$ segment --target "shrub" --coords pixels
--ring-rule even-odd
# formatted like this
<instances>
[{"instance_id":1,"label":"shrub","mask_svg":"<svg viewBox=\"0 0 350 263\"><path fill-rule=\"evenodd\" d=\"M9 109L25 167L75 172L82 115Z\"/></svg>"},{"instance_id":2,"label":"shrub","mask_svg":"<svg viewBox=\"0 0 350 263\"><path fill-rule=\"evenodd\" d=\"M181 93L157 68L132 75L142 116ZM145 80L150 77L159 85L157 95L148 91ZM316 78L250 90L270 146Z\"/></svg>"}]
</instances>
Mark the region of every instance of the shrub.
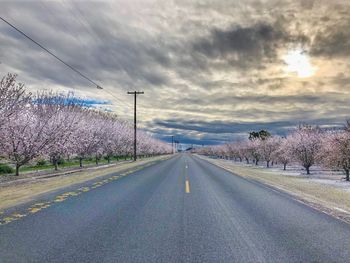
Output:
<instances>
[{"instance_id":1,"label":"shrub","mask_svg":"<svg viewBox=\"0 0 350 263\"><path fill-rule=\"evenodd\" d=\"M60 158L57 162L58 165L63 165L65 162L66 161L62 158Z\"/></svg>"},{"instance_id":2,"label":"shrub","mask_svg":"<svg viewBox=\"0 0 350 263\"><path fill-rule=\"evenodd\" d=\"M10 166L6 164L0 164L0 174L7 174L14 173L14 169Z\"/></svg>"},{"instance_id":3,"label":"shrub","mask_svg":"<svg viewBox=\"0 0 350 263\"><path fill-rule=\"evenodd\" d=\"M43 166L47 164L46 160L42 159L37 161L37 166Z\"/></svg>"}]
</instances>

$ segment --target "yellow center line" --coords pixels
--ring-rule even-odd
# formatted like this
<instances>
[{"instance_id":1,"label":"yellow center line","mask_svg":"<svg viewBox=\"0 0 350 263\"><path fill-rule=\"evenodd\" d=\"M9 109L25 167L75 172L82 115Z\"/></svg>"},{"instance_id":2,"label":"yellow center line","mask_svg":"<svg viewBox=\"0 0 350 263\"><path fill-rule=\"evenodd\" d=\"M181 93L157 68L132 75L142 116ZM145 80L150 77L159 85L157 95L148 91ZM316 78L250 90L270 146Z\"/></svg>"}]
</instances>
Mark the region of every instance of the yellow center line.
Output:
<instances>
[{"instance_id":1,"label":"yellow center line","mask_svg":"<svg viewBox=\"0 0 350 263\"><path fill-rule=\"evenodd\" d=\"M185 191L186 193L190 193L190 187L189 180L186 180L185 183Z\"/></svg>"},{"instance_id":2,"label":"yellow center line","mask_svg":"<svg viewBox=\"0 0 350 263\"><path fill-rule=\"evenodd\" d=\"M51 201L36 203L27 208L27 213L20 213L14 212L11 216L1 217L5 215L5 211L0 211L0 226L3 225L10 223L13 221L17 220L30 214L33 214L38 212L51 206L52 204L62 202L71 197L77 196L85 192L87 192L91 190L118 179L128 174L136 171L137 170L132 170L123 174L117 175L115 175L100 181L98 181L89 186L81 187L76 190L77 191L66 192L56 196L53 201Z\"/></svg>"}]
</instances>

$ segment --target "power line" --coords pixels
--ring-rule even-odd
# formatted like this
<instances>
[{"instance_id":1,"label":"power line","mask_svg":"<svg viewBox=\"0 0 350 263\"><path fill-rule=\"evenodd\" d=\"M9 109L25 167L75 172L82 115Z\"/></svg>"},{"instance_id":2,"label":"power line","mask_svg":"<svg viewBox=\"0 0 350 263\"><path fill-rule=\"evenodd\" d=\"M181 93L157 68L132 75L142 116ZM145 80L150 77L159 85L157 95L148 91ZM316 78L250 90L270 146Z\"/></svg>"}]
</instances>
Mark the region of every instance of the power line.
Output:
<instances>
[{"instance_id":1,"label":"power line","mask_svg":"<svg viewBox=\"0 0 350 263\"><path fill-rule=\"evenodd\" d=\"M91 27L91 25L89 29L84 22L75 14L73 8L72 9L69 5L69 11L72 15L79 24L86 29L85 31L96 41L101 41L99 38L92 34L90 30ZM103 87L103 90L110 95L116 99L119 103L124 104L124 106L131 107L133 106L127 102L122 100L117 97L109 90L105 87ZM87 19L84 17L82 15L79 9L77 7L76 9L80 14L81 17L88 23ZM61 4L63 7L64 8L68 9L68 6L66 7ZM73 3L72 3L73 5L75 4ZM84 45L86 46L85 43Z\"/></svg>"},{"instance_id":2,"label":"power line","mask_svg":"<svg viewBox=\"0 0 350 263\"><path fill-rule=\"evenodd\" d=\"M41 44L29 36L21 30L12 24L2 17L0 15L0 19L18 32L34 43L45 51L59 61L65 65L78 74L82 77L87 80L91 83L95 85L98 89L102 89L116 99L121 103L129 107L131 106L131 105L123 101L117 97L112 93L110 91L106 90L94 81L66 62L64 61L56 55L46 48Z\"/></svg>"},{"instance_id":3,"label":"power line","mask_svg":"<svg viewBox=\"0 0 350 263\"><path fill-rule=\"evenodd\" d=\"M12 24L5 19L0 16L0 19L18 32L34 43L45 51L52 56L65 65L78 74L82 77L87 80L91 83L95 85L96 87L101 89L101 86L99 85L88 77L75 68L64 61L57 56L35 40L22 31Z\"/></svg>"},{"instance_id":4,"label":"power line","mask_svg":"<svg viewBox=\"0 0 350 263\"><path fill-rule=\"evenodd\" d=\"M121 103L128 107L131 107L131 104L129 104L123 101L117 97L111 92L107 90L105 89L107 88L102 89L107 93L109 94L116 99Z\"/></svg>"},{"instance_id":5,"label":"power line","mask_svg":"<svg viewBox=\"0 0 350 263\"><path fill-rule=\"evenodd\" d=\"M69 8L70 13L74 16L76 21L79 22L80 25L85 28L87 33L96 41L100 42L100 43L104 42L98 36L94 29L92 27L90 23L86 17L84 16L82 12L77 5L73 2L72 1L72 5L76 8L75 9L78 13L78 15L76 14L71 6L69 6ZM129 103L118 98L117 98L110 92L104 87L104 90L119 101L121 103L125 105L126 106L131 107L133 106ZM120 67L120 64L117 60L117 62ZM114 54L111 55L114 56ZM64 7L67 8L68 8L68 7Z\"/></svg>"}]
</instances>

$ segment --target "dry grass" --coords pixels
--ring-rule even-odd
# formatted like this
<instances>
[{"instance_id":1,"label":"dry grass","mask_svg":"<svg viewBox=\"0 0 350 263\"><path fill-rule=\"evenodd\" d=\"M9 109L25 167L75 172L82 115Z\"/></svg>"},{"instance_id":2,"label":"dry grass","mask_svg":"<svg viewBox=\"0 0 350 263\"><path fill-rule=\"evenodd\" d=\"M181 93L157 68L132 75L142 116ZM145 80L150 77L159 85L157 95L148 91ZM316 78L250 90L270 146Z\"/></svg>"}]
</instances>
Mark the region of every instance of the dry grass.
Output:
<instances>
[{"instance_id":1,"label":"dry grass","mask_svg":"<svg viewBox=\"0 0 350 263\"><path fill-rule=\"evenodd\" d=\"M94 171L89 170L76 173L70 175L54 177L52 178L37 180L21 184L16 184L5 186L0 187L0 209L4 209L33 200L39 195L60 189L76 184L85 182L89 180L105 176L111 173L121 171L127 169L139 168L159 160L163 160L169 158L169 156L161 156L157 157L149 158L148 159L135 162L125 163L117 165L110 167L93 170Z\"/></svg>"},{"instance_id":2,"label":"dry grass","mask_svg":"<svg viewBox=\"0 0 350 263\"><path fill-rule=\"evenodd\" d=\"M283 174L265 168L257 167L252 167L231 163L227 161L218 159L212 159L202 156L200 157L235 174L246 178L255 180L269 185L293 195L298 199L318 209L330 214L335 215L343 219L347 218L347 222L350 214L350 193L349 189L315 182L311 179L307 178L300 178L293 176L281 175Z\"/></svg>"}]
</instances>

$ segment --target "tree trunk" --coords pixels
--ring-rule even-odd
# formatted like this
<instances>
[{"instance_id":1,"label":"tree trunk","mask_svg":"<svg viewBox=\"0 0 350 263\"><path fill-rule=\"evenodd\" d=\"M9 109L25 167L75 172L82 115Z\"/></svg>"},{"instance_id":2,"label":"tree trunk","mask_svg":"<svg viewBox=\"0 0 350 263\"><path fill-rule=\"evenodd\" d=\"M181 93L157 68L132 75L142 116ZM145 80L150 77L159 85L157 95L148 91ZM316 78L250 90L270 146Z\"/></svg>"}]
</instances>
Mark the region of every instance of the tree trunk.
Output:
<instances>
[{"instance_id":1,"label":"tree trunk","mask_svg":"<svg viewBox=\"0 0 350 263\"><path fill-rule=\"evenodd\" d=\"M307 175L311 174L310 173L310 167L308 166L309 167L305 167L307 172Z\"/></svg>"},{"instance_id":2,"label":"tree trunk","mask_svg":"<svg viewBox=\"0 0 350 263\"><path fill-rule=\"evenodd\" d=\"M98 158L99 157L95 156L95 162L98 167L99 162L98 164Z\"/></svg>"},{"instance_id":3,"label":"tree trunk","mask_svg":"<svg viewBox=\"0 0 350 263\"><path fill-rule=\"evenodd\" d=\"M16 168L15 173L16 176L19 176L19 171L20 165L18 164L16 164Z\"/></svg>"},{"instance_id":4,"label":"tree trunk","mask_svg":"<svg viewBox=\"0 0 350 263\"><path fill-rule=\"evenodd\" d=\"M58 161L56 157L53 157L52 159L54 166L54 170L57 171L58 169Z\"/></svg>"},{"instance_id":5,"label":"tree trunk","mask_svg":"<svg viewBox=\"0 0 350 263\"><path fill-rule=\"evenodd\" d=\"M266 161L266 167L269 168L270 167L269 162L270 164L270 161Z\"/></svg>"},{"instance_id":6,"label":"tree trunk","mask_svg":"<svg viewBox=\"0 0 350 263\"><path fill-rule=\"evenodd\" d=\"M350 181L350 177L349 174L350 176L349 170L345 170L346 174L346 181Z\"/></svg>"},{"instance_id":7,"label":"tree trunk","mask_svg":"<svg viewBox=\"0 0 350 263\"><path fill-rule=\"evenodd\" d=\"M108 154L107 159L109 165L110 163L110 156Z\"/></svg>"},{"instance_id":8,"label":"tree trunk","mask_svg":"<svg viewBox=\"0 0 350 263\"><path fill-rule=\"evenodd\" d=\"M246 163L249 164L249 159L248 158L244 158L246 159Z\"/></svg>"},{"instance_id":9,"label":"tree trunk","mask_svg":"<svg viewBox=\"0 0 350 263\"><path fill-rule=\"evenodd\" d=\"M259 161L257 158L255 161L255 165L257 166Z\"/></svg>"},{"instance_id":10,"label":"tree trunk","mask_svg":"<svg viewBox=\"0 0 350 263\"><path fill-rule=\"evenodd\" d=\"M79 158L79 165L81 169L83 166L82 162L82 158Z\"/></svg>"},{"instance_id":11,"label":"tree trunk","mask_svg":"<svg viewBox=\"0 0 350 263\"><path fill-rule=\"evenodd\" d=\"M286 170L286 167L287 163L282 164L284 165L283 171L284 170Z\"/></svg>"}]
</instances>

